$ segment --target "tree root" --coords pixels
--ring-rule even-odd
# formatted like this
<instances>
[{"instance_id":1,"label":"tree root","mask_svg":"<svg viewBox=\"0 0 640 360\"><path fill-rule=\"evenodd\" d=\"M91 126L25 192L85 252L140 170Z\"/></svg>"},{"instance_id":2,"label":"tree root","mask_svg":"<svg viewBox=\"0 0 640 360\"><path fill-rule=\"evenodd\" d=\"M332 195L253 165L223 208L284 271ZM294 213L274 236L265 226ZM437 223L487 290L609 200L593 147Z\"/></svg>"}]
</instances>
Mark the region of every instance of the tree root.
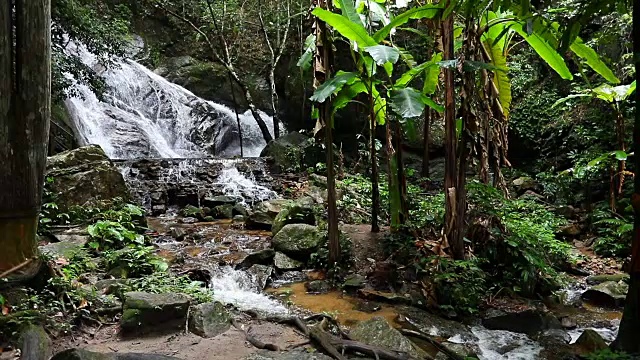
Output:
<instances>
[{"instance_id":1,"label":"tree root","mask_svg":"<svg viewBox=\"0 0 640 360\"><path fill-rule=\"evenodd\" d=\"M452 351L430 336L422 332L412 330L404 329L400 329L400 332L408 337L412 337L421 339L428 342L435 347L441 352L443 352L449 359L454 360L463 360L465 358Z\"/></svg>"},{"instance_id":2,"label":"tree root","mask_svg":"<svg viewBox=\"0 0 640 360\"><path fill-rule=\"evenodd\" d=\"M233 326L238 330L242 332L245 336L246 341L247 341L255 347L259 349L263 349L273 351L281 351L280 347L274 344L269 343L265 343L254 337L250 333L251 327L246 332L233 318L231 321Z\"/></svg>"}]
</instances>

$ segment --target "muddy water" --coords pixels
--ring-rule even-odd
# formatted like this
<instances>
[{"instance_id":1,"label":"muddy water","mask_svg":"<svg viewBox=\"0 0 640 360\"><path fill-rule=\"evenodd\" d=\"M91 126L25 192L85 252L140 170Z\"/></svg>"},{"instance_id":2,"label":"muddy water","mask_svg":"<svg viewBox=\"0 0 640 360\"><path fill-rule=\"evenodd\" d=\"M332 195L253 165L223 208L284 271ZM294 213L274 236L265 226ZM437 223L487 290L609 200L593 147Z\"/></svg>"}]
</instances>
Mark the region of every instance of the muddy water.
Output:
<instances>
[{"instance_id":1,"label":"muddy water","mask_svg":"<svg viewBox=\"0 0 640 360\"><path fill-rule=\"evenodd\" d=\"M402 326L397 321L398 314L394 308L387 305L369 302L354 298L337 291L333 291L325 294L311 294L307 293L303 283L296 283L273 289L268 289L267 292L273 294L296 307L308 310L315 313L325 313L330 315L343 325L351 327L361 321L365 321L377 316L383 317L391 324L396 327Z\"/></svg>"}]
</instances>

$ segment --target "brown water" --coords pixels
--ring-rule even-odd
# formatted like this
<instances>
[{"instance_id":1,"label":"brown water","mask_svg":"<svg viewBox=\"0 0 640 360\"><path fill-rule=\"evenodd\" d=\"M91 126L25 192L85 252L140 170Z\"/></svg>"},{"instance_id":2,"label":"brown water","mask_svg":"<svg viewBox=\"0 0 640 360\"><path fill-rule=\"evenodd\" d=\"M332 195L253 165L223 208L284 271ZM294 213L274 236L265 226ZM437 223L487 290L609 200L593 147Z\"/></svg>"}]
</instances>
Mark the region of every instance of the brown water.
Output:
<instances>
[{"instance_id":1,"label":"brown water","mask_svg":"<svg viewBox=\"0 0 640 360\"><path fill-rule=\"evenodd\" d=\"M368 320L374 317L379 316L383 317L391 324L396 327L401 327L397 320L398 314L391 306L360 300L338 291L334 291L323 294L311 294L307 293L303 283L295 283L274 289L267 289L269 293L282 297L291 302L294 306L308 310L315 313L326 313L332 316L341 324L348 327L352 327L359 322Z\"/></svg>"}]
</instances>

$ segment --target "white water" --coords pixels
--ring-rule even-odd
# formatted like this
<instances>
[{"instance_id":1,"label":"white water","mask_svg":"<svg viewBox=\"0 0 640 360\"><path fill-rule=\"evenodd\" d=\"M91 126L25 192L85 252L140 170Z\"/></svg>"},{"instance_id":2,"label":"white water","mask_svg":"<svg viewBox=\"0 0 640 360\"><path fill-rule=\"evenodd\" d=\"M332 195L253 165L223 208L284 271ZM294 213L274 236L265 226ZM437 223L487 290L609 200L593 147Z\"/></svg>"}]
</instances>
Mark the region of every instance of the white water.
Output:
<instances>
[{"instance_id":1,"label":"white water","mask_svg":"<svg viewBox=\"0 0 640 360\"><path fill-rule=\"evenodd\" d=\"M222 190L225 195L233 196L242 200L241 202L246 205L246 200L248 200L252 203L278 198L278 194L264 186L258 185L253 177L249 174L249 178L240 173L236 167L232 164L228 164L222 171L217 179L217 183L223 186Z\"/></svg>"},{"instance_id":2,"label":"white water","mask_svg":"<svg viewBox=\"0 0 640 360\"><path fill-rule=\"evenodd\" d=\"M471 328L472 333L478 338L477 344L480 349L479 359L484 360L532 360L537 359L540 352L543 348L536 342L532 340L526 335L512 332L497 330L489 330L481 326L476 326Z\"/></svg>"},{"instance_id":3,"label":"white water","mask_svg":"<svg viewBox=\"0 0 640 360\"><path fill-rule=\"evenodd\" d=\"M215 272L211 280L211 285L214 299L224 304L231 303L241 310L245 311L252 310L267 315L283 315L288 313L288 309L275 300L262 293L258 292L255 285L255 281L249 273L229 267L224 267Z\"/></svg>"},{"instance_id":4,"label":"white water","mask_svg":"<svg viewBox=\"0 0 640 360\"><path fill-rule=\"evenodd\" d=\"M135 61L127 59L116 61L116 65L105 70L94 56L82 47L69 46L69 51L77 54L85 64L100 72L106 81L107 89L102 100L85 85L75 82L74 90L81 96L71 97L66 100L66 105L77 129L77 137L82 145L99 144L111 159L202 157L215 155L228 157L240 155L238 128L234 111L223 105L201 99L186 89L170 82ZM257 157L266 144L255 120L250 113L240 114L240 121L243 141L244 157ZM273 133L272 118L261 112L262 118Z\"/></svg>"}]
</instances>

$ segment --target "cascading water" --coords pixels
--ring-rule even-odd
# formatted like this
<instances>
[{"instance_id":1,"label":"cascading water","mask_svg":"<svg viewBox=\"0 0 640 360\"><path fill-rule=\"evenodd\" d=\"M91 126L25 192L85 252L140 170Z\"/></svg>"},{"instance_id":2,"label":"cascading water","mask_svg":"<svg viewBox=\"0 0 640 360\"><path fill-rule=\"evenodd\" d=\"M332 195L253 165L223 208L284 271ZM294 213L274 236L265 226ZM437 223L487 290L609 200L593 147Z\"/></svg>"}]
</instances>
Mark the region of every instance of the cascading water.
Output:
<instances>
[{"instance_id":1,"label":"cascading water","mask_svg":"<svg viewBox=\"0 0 640 360\"><path fill-rule=\"evenodd\" d=\"M101 100L88 86L76 82L75 89L80 96L67 98L66 105L77 129L77 136L82 145L99 144L111 159L161 158L187 158L213 156L229 157L240 155L240 145L237 122L234 111L225 106L199 98L184 88L170 82L133 60L123 59L116 61L115 65L105 70L99 63L97 58L81 46L70 46L69 51L75 52L85 64L99 72L106 82L107 88ZM249 112L239 115L243 142L243 156L248 157L257 157L266 144L254 118ZM273 133L272 118L261 112L262 118Z\"/></svg>"}]
</instances>

